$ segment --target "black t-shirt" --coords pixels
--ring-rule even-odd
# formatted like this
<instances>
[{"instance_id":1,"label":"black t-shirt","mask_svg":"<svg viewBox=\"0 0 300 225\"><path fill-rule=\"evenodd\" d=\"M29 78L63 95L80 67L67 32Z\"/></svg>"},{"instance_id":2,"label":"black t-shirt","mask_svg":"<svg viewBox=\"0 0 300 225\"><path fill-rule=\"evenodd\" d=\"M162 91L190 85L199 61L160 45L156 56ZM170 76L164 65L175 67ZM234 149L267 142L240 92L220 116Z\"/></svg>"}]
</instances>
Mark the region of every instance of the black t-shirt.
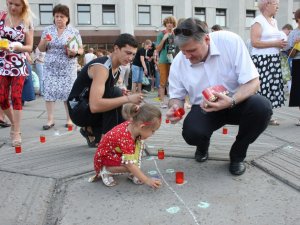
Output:
<instances>
[{"instance_id":1,"label":"black t-shirt","mask_svg":"<svg viewBox=\"0 0 300 225\"><path fill-rule=\"evenodd\" d=\"M137 52L133 61L132 65L139 66L139 67L143 67L142 63L141 62L140 57L143 56L145 57L146 51L144 48L140 48Z\"/></svg>"},{"instance_id":2,"label":"black t-shirt","mask_svg":"<svg viewBox=\"0 0 300 225\"><path fill-rule=\"evenodd\" d=\"M106 56L98 58L97 58L91 61L82 68L73 86L69 96L69 100L77 97L82 93L84 89L88 88L89 91L92 83L92 79L88 76L88 67L94 64L102 64L107 68L109 68L109 76L105 84L105 89L103 97L110 97L112 90L113 92L113 88L117 82L120 74L121 68L119 67L118 71L114 76L112 73L112 62L110 57ZM97 76L101 76L101 74L97 74Z\"/></svg>"}]
</instances>

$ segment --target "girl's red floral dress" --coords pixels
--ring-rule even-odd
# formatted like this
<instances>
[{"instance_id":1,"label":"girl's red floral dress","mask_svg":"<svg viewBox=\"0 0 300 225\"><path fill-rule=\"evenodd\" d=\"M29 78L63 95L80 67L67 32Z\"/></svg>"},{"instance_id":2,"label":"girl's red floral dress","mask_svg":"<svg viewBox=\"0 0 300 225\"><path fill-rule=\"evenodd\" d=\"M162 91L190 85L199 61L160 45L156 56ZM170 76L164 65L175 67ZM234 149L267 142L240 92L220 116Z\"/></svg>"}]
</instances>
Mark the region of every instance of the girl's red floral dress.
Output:
<instances>
[{"instance_id":1,"label":"girl's red floral dress","mask_svg":"<svg viewBox=\"0 0 300 225\"><path fill-rule=\"evenodd\" d=\"M97 150L94 157L94 166L96 173L96 177L98 176L103 166L121 166L122 164L133 163L140 167L140 164L142 153L141 145L140 140L134 140L131 135L131 134L128 130L128 126L130 123L130 121L126 121L118 125L108 132L105 135L100 142Z\"/></svg>"}]
</instances>

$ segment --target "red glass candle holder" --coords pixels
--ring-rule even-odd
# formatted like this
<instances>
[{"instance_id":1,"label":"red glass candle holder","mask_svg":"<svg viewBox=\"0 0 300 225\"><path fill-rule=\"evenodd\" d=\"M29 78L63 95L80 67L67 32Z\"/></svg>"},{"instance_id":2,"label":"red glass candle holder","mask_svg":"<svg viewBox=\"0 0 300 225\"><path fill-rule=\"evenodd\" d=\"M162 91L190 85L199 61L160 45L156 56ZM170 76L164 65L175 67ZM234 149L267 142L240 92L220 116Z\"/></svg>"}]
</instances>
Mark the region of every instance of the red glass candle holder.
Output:
<instances>
[{"instance_id":1,"label":"red glass candle holder","mask_svg":"<svg viewBox=\"0 0 300 225\"><path fill-rule=\"evenodd\" d=\"M226 135L227 133L228 135L228 128L224 127L223 126L223 130L222 133Z\"/></svg>"},{"instance_id":2,"label":"red glass candle holder","mask_svg":"<svg viewBox=\"0 0 300 225\"><path fill-rule=\"evenodd\" d=\"M176 174L176 184L183 184L184 182L184 172L180 171L177 171Z\"/></svg>"},{"instance_id":3,"label":"red glass candle holder","mask_svg":"<svg viewBox=\"0 0 300 225\"><path fill-rule=\"evenodd\" d=\"M67 128L68 126L68 131L72 131L73 129L73 125L72 124L68 124Z\"/></svg>"},{"instance_id":4,"label":"red glass candle holder","mask_svg":"<svg viewBox=\"0 0 300 225\"><path fill-rule=\"evenodd\" d=\"M46 37L45 37L47 41L50 41L48 42L52 41L52 36L50 34L46 34Z\"/></svg>"},{"instance_id":5,"label":"red glass candle holder","mask_svg":"<svg viewBox=\"0 0 300 225\"><path fill-rule=\"evenodd\" d=\"M182 118L184 116L185 112L184 108L181 108L177 109L174 113L174 117L177 117Z\"/></svg>"},{"instance_id":6,"label":"red glass candle holder","mask_svg":"<svg viewBox=\"0 0 300 225\"><path fill-rule=\"evenodd\" d=\"M21 145L17 145L16 147L15 145L15 152L16 154L20 154L22 151Z\"/></svg>"},{"instance_id":7,"label":"red glass candle holder","mask_svg":"<svg viewBox=\"0 0 300 225\"><path fill-rule=\"evenodd\" d=\"M229 94L228 90L222 85L217 85L215 86L209 87L202 91L202 95L205 96L203 97L209 101L213 102L217 101L218 97L214 95L213 92L221 93L227 95Z\"/></svg>"},{"instance_id":8,"label":"red glass candle holder","mask_svg":"<svg viewBox=\"0 0 300 225\"><path fill-rule=\"evenodd\" d=\"M46 142L46 138L45 135L41 134L43 135L40 135L40 141L41 143L45 143Z\"/></svg>"},{"instance_id":9,"label":"red glass candle holder","mask_svg":"<svg viewBox=\"0 0 300 225\"><path fill-rule=\"evenodd\" d=\"M159 149L158 152L157 156L158 154L158 159L163 160L164 158L164 150L163 149Z\"/></svg>"}]
</instances>

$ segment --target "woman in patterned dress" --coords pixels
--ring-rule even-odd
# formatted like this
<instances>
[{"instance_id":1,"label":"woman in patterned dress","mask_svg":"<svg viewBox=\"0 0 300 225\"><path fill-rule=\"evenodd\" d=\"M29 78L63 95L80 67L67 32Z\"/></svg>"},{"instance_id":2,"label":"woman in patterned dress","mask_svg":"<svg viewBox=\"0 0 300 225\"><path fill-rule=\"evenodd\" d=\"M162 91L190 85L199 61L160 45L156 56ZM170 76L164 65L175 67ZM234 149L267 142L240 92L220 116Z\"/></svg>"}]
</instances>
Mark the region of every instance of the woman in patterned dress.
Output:
<instances>
[{"instance_id":1,"label":"woman in patterned dress","mask_svg":"<svg viewBox=\"0 0 300 225\"><path fill-rule=\"evenodd\" d=\"M136 184L146 184L153 188L158 188L161 184L161 180L148 177L141 171L140 167L142 150L140 142L154 134L154 132L161 126L161 112L157 107L149 104L145 104L140 106L130 103L124 105L122 113L124 118L129 120L115 126L111 131L107 132L100 142L94 157L94 167L97 174L89 180L94 182L99 175L102 179L104 185L111 187L117 184L112 175L116 175L120 173L130 173L128 177L131 180Z\"/></svg>"},{"instance_id":2,"label":"woman in patterned dress","mask_svg":"<svg viewBox=\"0 0 300 225\"><path fill-rule=\"evenodd\" d=\"M9 42L9 48L6 47L0 48L0 104L2 109L11 122L11 129L10 134L13 146L20 145L21 143L21 129L20 127L22 111L22 91L25 79L28 74L28 70L25 61L25 52L31 52L33 47L33 27L31 17L31 13L28 1L26 0L7 0L7 11L0 11L0 33L1 39L7 39ZM9 92L11 95L12 107L10 107Z\"/></svg>"},{"instance_id":3,"label":"woman in patterned dress","mask_svg":"<svg viewBox=\"0 0 300 225\"><path fill-rule=\"evenodd\" d=\"M289 102L289 106L292 107L296 107L298 106L300 110L300 72L299 74L300 68L300 51L297 51L297 52L293 59L292 60L292 68L291 72L292 80L290 97ZM300 42L300 9L297 9L295 13L294 12L295 19L298 25L289 35L288 38L288 49L292 49L295 44ZM300 126L300 118L296 124L298 126Z\"/></svg>"},{"instance_id":4,"label":"woman in patterned dress","mask_svg":"<svg viewBox=\"0 0 300 225\"><path fill-rule=\"evenodd\" d=\"M258 0L258 7L261 13L262 14L255 18L251 27L250 35L251 37L251 43L253 47L251 52L253 61L260 75L260 89L259 93L264 96L268 98L271 102L273 108L281 107L284 103L283 79L282 77L280 55L280 49L282 49L287 45L287 41L283 40L280 32L277 26L277 21L273 18L278 10L279 0ZM279 125L278 121L271 119L269 125Z\"/></svg>"},{"instance_id":5,"label":"woman in patterned dress","mask_svg":"<svg viewBox=\"0 0 300 225\"><path fill-rule=\"evenodd\" d=\"M41 40L38 46L39 50L46 53L43 71L44 97L46 102L47 116L48 114L47 124L43 126L44 131L51 128L55 125L54 116L54 108L56 100L64 101L65 108L67 117L66 122L66 126L73 123L70 119L66 102L77 76L77 60L76 56L83 54L82 40L78 30L69 25L70 19L69 12L69 8L65 5L58 4L53 8L54 23L53 25L46 27L42 34ZM79 49L70 49L67 56L66 52L66 46L69 40L74 37L78 40Z\"/></svg>"}]
</instances>

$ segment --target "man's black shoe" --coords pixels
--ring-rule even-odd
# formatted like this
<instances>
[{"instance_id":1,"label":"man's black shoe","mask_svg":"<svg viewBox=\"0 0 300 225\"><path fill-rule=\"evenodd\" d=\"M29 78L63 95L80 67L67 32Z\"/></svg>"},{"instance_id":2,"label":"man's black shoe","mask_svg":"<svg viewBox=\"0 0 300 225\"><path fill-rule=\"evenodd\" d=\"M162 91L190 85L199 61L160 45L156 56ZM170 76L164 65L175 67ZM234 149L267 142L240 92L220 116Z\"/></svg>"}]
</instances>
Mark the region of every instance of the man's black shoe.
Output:
<instances>
[{"instance_id":1,"label":"man's black shoe","mask_svg":"<svg viewBox=\"0 0 300 225\"><path fill-rule=\"evenodd\" d=\"M208 158L208 151L205 151L201 150L197 147L195 154L195 157L196 161L201 162L205 162Z\"/></svg>"},{"instance_id":2,"label":"man's black shoe","mask_svg":"<svg viewBox=\"0 0 300 225\"><path fill-rule=\"evenodd\" d=\"M245 164L243 163L245 162L231 162L229 168L230 173L234 175L241 175L245 172L246 168Z\"/></svg>"}]
</instances>

